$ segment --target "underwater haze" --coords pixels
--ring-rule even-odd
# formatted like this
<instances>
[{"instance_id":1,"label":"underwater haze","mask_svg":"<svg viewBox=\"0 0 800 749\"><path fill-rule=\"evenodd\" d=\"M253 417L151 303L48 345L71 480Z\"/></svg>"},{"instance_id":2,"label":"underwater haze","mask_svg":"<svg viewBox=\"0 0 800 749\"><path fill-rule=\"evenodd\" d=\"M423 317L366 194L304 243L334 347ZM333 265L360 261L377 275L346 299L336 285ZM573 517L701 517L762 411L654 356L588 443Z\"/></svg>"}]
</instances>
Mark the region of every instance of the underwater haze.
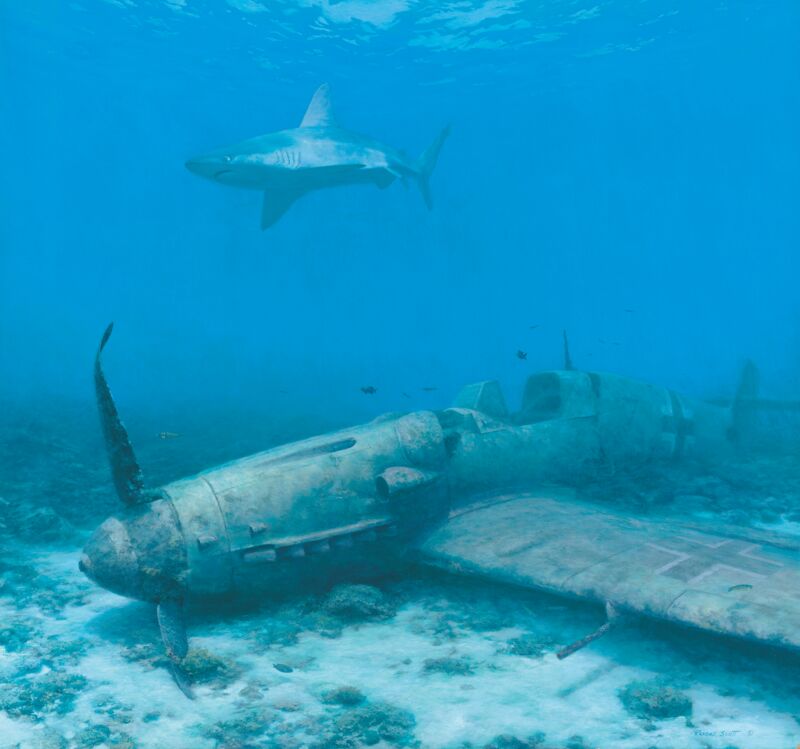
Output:
<instances>
[{"instance_id":1,"label":"underwater haze","mask_svg":"<svg viewBox=\"0 0 800 749\"><path fill-rule=\"evenodd\" d=\"M120 2L2 2L2 134L0 322L3 392L36 399L46 394L89 397L92 352L107 321L117 321L114 381L130 408L189 400L277 406L275 389L289 389L288 399L319 413L335 403L358 412L407 407L399 393L432 384L449 397L466 381L499 377L513 400L530 369L560 362L560 329L568 328L580 366L624 372L712 397L731 394L743 358L753 357L776 395L797 394L800 353L796 197L800 171L797 4L787 1L689 3L672 1L427 3L392 0L325 2ZM257 135L298 125L314 89L328 81L340 123L418 156L446 123L453 127L431 182L436 209L428 213L415 189L360 187L314 193L300 201L268 233L259 231L260 195L200 181L182 166L189 157ZM377 397L365 404L357 386L377 386ZM527 366L513 358L517 348L529 351Z\"/></svg>"},{"instance_id":2,"label":"underwater haze","mask_svg":"<svg viewBox=\"0 0 800 749\"><path fill-rule=\"evenodd\" d=\"M103 517L118 510L95 404L93 365L103 330L114 321L104 367L149 487L267 448L373 419L381 413L446 409L466 383L498 379L511 411L518 409L530 374L563 367L563 330L576 368L646 380L698 399L731 401L748 359L758 366L761 397L790 406L768 455L620 476L580 491L628 511L768 530L800 549L800 210L800 3L784 0L0 0L0 749L185 749L416 747L443 749L792 749L800 744L800 684L796 659L644 621L561 662L553 653L603 624L603 611L577 602L424 571L306 595L240 614L202 610L192 620L191 676L198 699L186 701L172 681L150 608L98 588L78 572L79 551ZM326 83L337 123L397 151L414 170L441 131L451 128L430 176L430 211L412 173L393 168L385 184L350 184L303 194L270 228L261 229L262 193L201 179L186 162L265 133L299 127L313 94Z\"/></svg>"}]
</instances>

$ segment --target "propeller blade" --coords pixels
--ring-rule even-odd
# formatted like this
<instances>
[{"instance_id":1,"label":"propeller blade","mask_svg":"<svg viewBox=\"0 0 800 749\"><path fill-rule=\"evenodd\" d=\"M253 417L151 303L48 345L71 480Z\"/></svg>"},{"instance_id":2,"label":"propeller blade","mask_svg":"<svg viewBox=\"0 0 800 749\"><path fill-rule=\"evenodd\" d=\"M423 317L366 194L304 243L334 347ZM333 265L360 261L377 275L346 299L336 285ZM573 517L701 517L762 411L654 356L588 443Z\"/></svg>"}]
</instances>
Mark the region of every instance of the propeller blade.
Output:
<instances>
[{"instance_id":1,"label":"propeller blade","mask_svg":"<svg viewBox=\"0 0 800 749\"><path fill-rule=\"evenodd\" d=\"M194 700L195 696L188 677L180 665L174 661L170 659L169 664L169 669L175 683L186 697L191 700Z\"/></svg>"},{"instance_id":2,"label":"propeller blade","mask_svg":"<svg viewBox=\"0 0 800 749\"><path fill-rule=\"evenodd\" d=\"M137 461L127 432L121 421L109 387L102 369L101 354L112 333L113 321L105 331L96 354L94 372L96 398L101 421L101 425L111 468L113 481L118 495L124 504L133 505L148 501L152 499L145 493L142 473Z\"/></svg>"},{"instance_id":3,"label":"propeller blade","mask_svg":"<svg viewBox=\"0 0 800 749\"><path fill-rule=\"evenodd\" d=\"M157 617L160 630L167 653L172 659L182 660L188 654L188 640L186 632L183 608L181 603L176 601L161 601L157 608Z\"/></svg>"},{"instance_id":4,"label":"propeller blade","mask_svg":"<svg viewBox=\"0 0 800 749\"><path fill-rule=\"evenodd\" d=\"M189 699L194 699L193 689L181 663L188 653L188 640L185 627L184 610L181 602L177 601L166 600L159 603L157 609L157 618L162 638L169 660L170 671L176 684Z\"/></svg>"}]
</instances>

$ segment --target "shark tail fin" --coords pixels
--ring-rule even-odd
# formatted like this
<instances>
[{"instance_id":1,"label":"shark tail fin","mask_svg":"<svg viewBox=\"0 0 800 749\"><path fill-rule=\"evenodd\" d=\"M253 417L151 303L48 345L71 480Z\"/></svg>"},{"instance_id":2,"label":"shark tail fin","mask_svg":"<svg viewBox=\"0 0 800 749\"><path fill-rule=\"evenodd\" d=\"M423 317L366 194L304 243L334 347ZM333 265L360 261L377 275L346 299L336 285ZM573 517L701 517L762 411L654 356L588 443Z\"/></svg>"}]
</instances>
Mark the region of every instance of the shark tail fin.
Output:
<instances>
[{"instance_id":1,"label":"shark tail fin","mask_svg":"<svg viewBox=\"0 0 800 749\"><path fill-rule=\"evenodd\" d=\"M441 148L450 132L450 127L446 126L439 134L418 160L417 167L417 184L428 209L431 210L433 206L429 181L432 173L436 165Z\"/></svg>"}]
</instances>

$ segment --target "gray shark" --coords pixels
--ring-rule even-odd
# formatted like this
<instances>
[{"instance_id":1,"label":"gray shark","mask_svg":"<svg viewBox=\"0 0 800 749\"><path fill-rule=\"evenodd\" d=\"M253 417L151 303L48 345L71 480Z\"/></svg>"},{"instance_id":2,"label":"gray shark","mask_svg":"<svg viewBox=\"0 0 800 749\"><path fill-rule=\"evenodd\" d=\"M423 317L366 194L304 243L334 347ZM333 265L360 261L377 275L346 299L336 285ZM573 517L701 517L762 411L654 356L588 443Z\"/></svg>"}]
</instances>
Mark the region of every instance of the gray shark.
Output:
<instances>
[{"instance_id":1,"label":"gray shark","mask_svg":"<svg viewBox=\"0 0 800 749\"><path fill-rule=\"evenodd\" d=\"M186 167L194 173L224 185L259 190L264 193L260 228L265 229L275 224L295 201L309 192L323 188L360 183L371 183L384 190L397 179L411 179L416 183L428 208L432 207L429 180L442 146L449 132L449 126L443 130L419 159L412 159L402 152L366 136L341 128L333 117L329 85L323 83L314 94L299 127L265 134L186 161Z\"/></svg>"}]
</instances>

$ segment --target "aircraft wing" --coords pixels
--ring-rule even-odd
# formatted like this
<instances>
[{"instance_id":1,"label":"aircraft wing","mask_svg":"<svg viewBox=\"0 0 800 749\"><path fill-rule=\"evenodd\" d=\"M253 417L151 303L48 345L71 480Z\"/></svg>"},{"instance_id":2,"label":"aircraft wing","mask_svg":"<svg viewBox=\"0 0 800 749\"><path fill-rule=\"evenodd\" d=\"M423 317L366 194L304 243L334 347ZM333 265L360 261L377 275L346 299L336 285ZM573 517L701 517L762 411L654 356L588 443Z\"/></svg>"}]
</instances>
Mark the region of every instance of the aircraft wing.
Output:
<instances>
[{"instance_id":1,"label":"aircraft wing","mask_svg":"<svg viewBox=\"0 0 800 749\"><path fill-rule=\"evenodd\" d=\"M800 649L800 545L769 533L735 528L726 535L714 526L707 527L667 520L640 518L574 500L518 492L496 497L452 512L448 520L424 540L420 548L422 562L460 573L473 575L581 599L612 603L616 611L634 613L785 648Z\"/></svg>"}]
</instances>

